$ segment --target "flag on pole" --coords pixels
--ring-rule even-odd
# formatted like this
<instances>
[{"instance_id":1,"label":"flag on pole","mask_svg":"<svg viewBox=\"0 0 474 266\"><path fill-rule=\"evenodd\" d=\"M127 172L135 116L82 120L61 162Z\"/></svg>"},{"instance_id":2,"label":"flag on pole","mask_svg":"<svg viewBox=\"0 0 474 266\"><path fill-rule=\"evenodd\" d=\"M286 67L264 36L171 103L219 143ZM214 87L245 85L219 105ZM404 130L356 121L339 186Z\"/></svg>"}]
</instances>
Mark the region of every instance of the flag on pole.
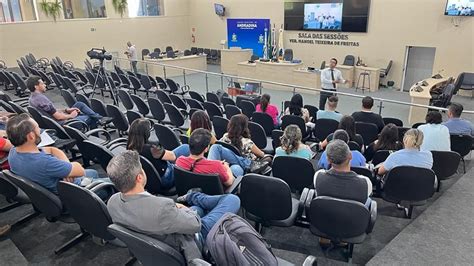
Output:
<instances>
[{"instance_id":1,"label":"flag on pole","mask_svg":"<svg viewBox=\"0 0 474 266\"><path fill-rule=\"evenodd\" d=\"M269 28L265 27L264 32L264 40L263 53L263 57L264 59L268 59L268 29Z\"/></svg>"},{"instance_id":2,"label":"flag on pole","mask_svg":"<svg viewBox=\"0 0 474 266\"><path fill-rule=\"evenodd\" d=\"M277 59L277 48L276 39L275 24L273 25L272 34L272 48L271 52L272 52L271 58L273 59Z\"/></svg>"},{"instance_id":3,"label":"flag on pole","mask_svg":"<svg viewBox=\"0 0 474 266\"><path fill-rule=\"evenodd\" d=\"M284 52L284 48L283 31L283 26L282 24L279 31L279 35L278 40L279 40L278 47L278 59L281 60L283 59Z\"/></svg>"}]
</instances>

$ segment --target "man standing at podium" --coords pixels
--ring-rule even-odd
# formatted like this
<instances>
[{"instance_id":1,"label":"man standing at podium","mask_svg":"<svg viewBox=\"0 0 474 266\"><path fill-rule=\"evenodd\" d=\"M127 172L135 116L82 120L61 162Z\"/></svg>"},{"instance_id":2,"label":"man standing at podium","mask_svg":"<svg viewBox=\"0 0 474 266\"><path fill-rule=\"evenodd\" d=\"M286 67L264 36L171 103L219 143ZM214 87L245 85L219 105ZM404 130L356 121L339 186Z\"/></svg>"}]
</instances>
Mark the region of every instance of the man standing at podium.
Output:
<instances>
[{"instance_id":1,"label":"man standing at podium","mask_svg":"<svg viewBox=\"0 0 474 266\"><path fill-rule=\"evenodd\" d=\"M340 70L336 69L337 63L338 62L336 58L331 58L330 62L329 67L321 71L321 86L323 90L320 94L320 98L319 109L324 110L327 99L333 95L334 95L338 84L342 83L343 85L349 81L343 78Z\"/></svg>"}]
</instances>

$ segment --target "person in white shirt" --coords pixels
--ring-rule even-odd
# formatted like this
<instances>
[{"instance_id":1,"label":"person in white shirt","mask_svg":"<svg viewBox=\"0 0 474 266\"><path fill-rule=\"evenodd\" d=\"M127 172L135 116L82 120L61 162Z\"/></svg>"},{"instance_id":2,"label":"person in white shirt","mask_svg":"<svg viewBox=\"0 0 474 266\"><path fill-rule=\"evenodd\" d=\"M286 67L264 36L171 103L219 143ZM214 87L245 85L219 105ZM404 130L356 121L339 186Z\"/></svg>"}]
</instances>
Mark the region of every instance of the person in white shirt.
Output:
<instances>
[{"instance_id":1,"label":"person in white shirt","mask_svg":"<svg viewBox=\"0 0 474 266\"><path fill-rule=\"evenodd\" d=\"M330 92L323 92L326 91L336 91L337 84L344 84L349 82L343 78L341 71L336 68L338 62L336 58L331 58L330 62L329 67L321 71L321 86L324 91L320 92L320 97L319 110L324 110L326 103L328 97L335 95L334 93Z\"/></svg>"},{"instance_id":2,"label":"person in white shirt","mask_svg":"<svg viewBox=\"0 0 474 266\"><path fill-rule=\"evenodd\" d=\"M132 69L133 69L134 73L137 73L137 59L138 61L136 49L135 45L131 45L133 44L129 41L127 43L128 48L126 52L125 53L130 60Z\"/></svg>"},{"instance_id":3,"label":"person in white shirt","mask_svg":"<svg viewBox=\"0 0 474 266\"><path fill-rule=\"evenodd\" d=\"M426 124L419 126L418 129L423 132L424 140L420 148L421 151L450 151L450 135L449 130L446 126L441 124L442 122L442 117L440 112L436 111L430 111L426 116Z\"/></svg>"},{"instance_id":4,"label":"person in white shirt","mask_svg":"<svg viewBox=\"0 0 474 266\"><path fill-rule=\"evenodd\" d=\"M323 28L323 24L324 18L323 16L319 16L318 19L319 25L319 29L322 29Z\"/></svg>"}]
</instances>

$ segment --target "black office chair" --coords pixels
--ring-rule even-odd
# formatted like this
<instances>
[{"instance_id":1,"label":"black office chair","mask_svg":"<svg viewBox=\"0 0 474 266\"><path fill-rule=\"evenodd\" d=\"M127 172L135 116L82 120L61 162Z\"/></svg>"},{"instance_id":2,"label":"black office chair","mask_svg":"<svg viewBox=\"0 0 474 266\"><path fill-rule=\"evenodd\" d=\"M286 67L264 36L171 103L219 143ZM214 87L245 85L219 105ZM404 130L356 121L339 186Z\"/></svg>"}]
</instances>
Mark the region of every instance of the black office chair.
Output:
<instances>
[{"instance_id":1,"label":"black office chair","mask_svg":"<svg viewBox=\"0 0 474 266\"><path fill-rule=\"evenodd\" d=\"M173 125L177 128L187 130L187 128L185 125L185 119L183 115L179 109L174 105L166 103L163 104L165 110L172 124Z\"/></svg>"},{"instance_id":2,"label":"black office chair","mask_svg":"<svg viewBox=\"0 0 474 266\"><path fill-rule=\"evenodd\" d=\"M320 68L320 70L322 70L326 68L326 61L322 61Z\"/></svg>"},{"instance_id":3,"label":"black office chair","mask_svg":"<svg viewBox=\"0 0 474 266\"><path fill-rule=\"evenodd\" d=\"M62 89L61 92L61 94L66 103L66 104L68 107L72 107L76 102L77 101L73 94L70 91Z\"/></svg>"},{"instance_id":4,"label":"black office chair","mask_svg":"<svg viewBox=\"0 0 474 266\"><path fill-rule=\"evenodd\" d=\"M99 165L106 171L107 166L110 161L114 156L114 155L107 147L89 140L84 140L81 144L80 150L83 157L83 163L85 167L89 166L91 161Z\"/></svg>"},{"instance_id":5,"label":"black office chair","mask_svg":"<svg viewBox=\"0 0 474 266\"><path fill-rule=\"evenodd\" d=\"M129 123L127 119L117 106L109 104L106 107L107 113L113 118L112 122L115 127L118 131L120 136L127 134L129 127Z\"/></svg>"},{"instance_id":6,"label":"black office chair","mask_svg":"<svg viewBox=\"0 0 474 266\"><path fill-rule=\"evenodd\" d=\"M136 120L144 117L143 116L143 115L136 111L132 110L128 110L127 112L126 110L126 115L127 121L128 121L130 125Z\"/></svg>"},{"instance_id":7,"label":"black office chair","mask_svg":"<svg viewBox=\"0 0 474 266\"><path fill-rule=\"evenodd\" d=\"M200 103L204 103L205 101L203 95L202 95L197 92L193 91L190 91L188 92L191 98L196 100L200 102Z\"/></svg>"},{"instance_id":8,"label":"black office chair","mask_svg":"<svg viewBox=\"0 0 474 266\"><path fill-rule=\"evenodd\" d=\"M352 171L360 175L368 177L371 181L373 185L373 186L377 184L378 181L377 181L375 176L373 172L369 169L365 167L351 167L351 171Z\"/></svg>"},{"instance_id":9,"label":"black office chair","mask_svg":"<svg viewBox=\"0 0 474 266\"><path fill-rule=\"evenodd\" d=\"M138 110L144 117L148 117L148 116L150 112L149 106L147 104L142 98L136 95L132 94L130 96Z\"/></svg>"},{"instance_id":10,"label":"black office chair","mask_svg":"<svg viewBox=\"0 0 474 266\"><path fill-rule=\"evenodd\" d=\"M376 125L372 123L359 122L355 122L355 125L356 133L361 135L364 141L364 143L369 144L375 141L378 137L379 130L378 129L377 125Z\"/></svg>"},{"instance_id":11,"label":"black office chair","mask_svg":"<svg viewBox=\"0 0 474 266\"><path fill-rule=\"evenodd\" d=\"M172 104L171 97L170 99L169 93L163 90L157 90L156 93L157 97L161 102L162 103L167 103Z\"/></svg>"},{"instance_id":12,"label":"black office chair","mask_svg":"<svg viewBox=\"0 0 474 266\"><path fill-rule=\"evenodd\" d=\"M193 109L204 110L204 108L202 104L202 103L197 100L190 98L186 98L185 100L188 105L191 108L189 109ZM191 117L191 115L188 116Z\"/></svg>"},{"instance_id":13,"label":"black office chair","mask_svg":"<svg viewBox=\"0 0 474 266\"><path fill-rule=\"evenodd\" d=\"M286 182L277 178L254 174L247 174L242 179L240 190L241 205L243 209L246 218L255 222L255 228L260 234L262 231L262 227L272 226L287 227L291 227L295 222L297 218L301 213L302 209L299 209L299 200L292 197L290 188Z\"/></svg>"},{"instance_id":14,"label":"black office chair","mask_svg":"<svg viewBox=\"0 0 474 266\"><path fill-rule=\"evenodd\" d=\"M91 108L91 102L88 97L82 94L76 94L75 97L78 102L81 102L85 104L89 107Z\"/></svg>"},{"instance_id":15,"label":"black office chair","mask_svg":"<svg viewBox=\"0 0 474 266\"><path fill-rule=\"evenodd\" d=\"M310 117L313 119L310 121L314 122L317 118L317 113L319 109L315 106L311 105L304 105L304 108L307 109L310 115Z\"/></svg>"},{"instance_id":16,"label":"black office chair","mask_svg":"<svg viewBox=\"0 0 474 266\"><path fill-rule=\"evenodd\" d=\"M194 55L198 54L198 48L196 47L191 47L191 49L190 50L192 55Z\"/></svg>"},{"instance_id":17,"label":"black office chair","mask_svg":"<svg viewBox=\"0 0 474 266\"><path fill-rule=\"evenodd\" d=\"M221 100L222 104L224 107L228 105L232 105L236 106L236 104L234 100L228 97L222 97Z\"/></svg>"},{"instance_id":18,"label":"black office chair","mask_svg":"<svg viewBox=\"0 0 474 266\"><path fill-rule=\"evenodd\" d=\"M457 152L461 157L461 162L462 160L463 164L464 173L466 173L466 170L464 157L469 154L472 148L473 140L472 136L466 135L451 135L450 137L451 147L451 151Z\"/></svg>"},{"instance_id":19,"label":"black office chair","mask_svg":"<svg viewBox=\"0 0 474 266\"><path fill-rule=\"evenodd\" d=\"M261 112L254 112L252 115L252 121L262 126L265 131L266 136L270 137L272 134L273 129L274 131L275 126L272 118L269 114Z\"/></svg>"},{"instance_id":20,"label":"black office chair","mask_svg":"<svg viewBox=\"0 0 474 266\"><path fill-rule=\"evenodd\" d=\"M315 120L315 125L313 133L317 141L322 141L326 139L329 134L333 133L338 129L339 125L339 124L336 120L330 119L319 119Z\"/></svg>"},{"instance_id":21,"label":"black office chair","mask_svg":"<svg viewBox=\"0 0 474 266\"><path fill-rule=\"evenodd\" d=\"M250 61L253 62L254 62L260 59L258 55L253 54L252 56L251 54Z\"/></svg>"},{"instance_id":22,"label":"black office chair","mask_svg":"<svg viewBox=\"0 0 474 266\"><path fill-rule=\"evenodd\" d=\"M147 182L145 186L145 190L150 193L153 194L158 194L166 196L171 196L176 195L176 188L172 187L168 189L163 188L161 178L157 170L151 162L146 158L142 156L140 156L140 161L142 165L143 169L146 174L147 178Z\"/></svg>"},{"instance_id":23,"label":"black office chair","mask_svg":"<svg viewBox=\"0 0 474 266\"><path fill-rule=\"evenodd\" d=\"M148 49L142 49L142 60L144 60L144 56L149 55L150 54L150 50Z\"/></svg>"},{"instance_id":24,"label":"black office chair","mask_svg":"<svg viewBox=\"0 0 474 266\"><path fill-rule=\"evenodd\" d=\"M398 129L399 141L402 142L403 142L403 140L405 133L411 128L405 127L397 127Z\"/></svg>"},{"instance_id":25,"label":"black office chair","mask_svg":"<svg viewBox=\"0 0 474 266\"><path fill-rule=\"evenodd\" d=\"M216 141L216 144L222 145L224 147L228 149L234 153L239 156L242 156L241 151L235 146L229 143L221 141Z\"/></svg>"},{"instance_id":26,"label":"black office chair","mask_svg":"<svg viewBox=\"0 0 474 266\"><path fill-rule=\"evenodd\" d=\"M166 79L166 83L170 93L173 94L185 95L186 94L190 91L190 86L188 85L181 86L173 80L171 79Z\"/></svg>"},{"instance_id":27,"label":"black office chair","mask_svg":"<svg viewBox=\"0 0 474 266\"><path fill-rule=\"evenodd\" d=\"M281 130L276 129L272 131L272 136L271 134L272 141L272 145L275 151L278 147L282 146L281 145L281 141L280 139L282 135L283 137L284 132L285 131Z\"/></svg>"},{"instance_id":28,"label":"black office chair","mask_svg":"<svg viewBox=\"0 0 474 266\"><path fill-rule=\"evenodd\" d=\"M10 181L0 172L0 194L4 196L6 201L10 204L5 205L0 208L0 213L3 213L23 205L26 204L30 204L31 202L27 195L20 189ZM19 224L36 216L37 216L36 211L32 213L27 215L14 223L15 224Z\"/></svg>"},{"instance_id":29,"label":"black office chair","mask_svg":"<svg viewBox=\"0 0 474 266\"><path fill-rule=\"evenodd\" d=\"M182 112L186 114L187 114L186 110L187 112L188 107L184 100L179 96L174 94L170 94L169 96L171 100L173 105L177 107Z\"/></svg>"},{"instance_id":30,"label":"black office chair","mask_svg":"<svg viewBox=\"0 0 474 266\"><path fill-rule=\"evenodd\" d=\"M431 151L433 158L433 164L432 169L436 175L438 181L437 192L439 192L441 185L441 180L445 180L456 174L461 160L461 156L457 152L449 151Z\"/></svg>"},{"instance_id":31,"label":"black office chair","mask_svg":"<svg viewBox=\"0 0 474 266\"><path fill-rule=\"evenodd\" d=\"M244 113L250 120L252 117L252 115L256 110L254 103L250 101L244 100L240 100L237 106L238 107L242 110L243 115Z\"/></svg>"},{"instance_id":32,"label":"black office chair","mask_svg":"<svg viewBox=\"0 0 474 266\"><path fill-rule=\"evenodd\" d=\"M301 158L288 156L278 156L274 158L272 165L272 173L273 177L279 178L286 182L289 186L292 191L295 192L301 193L304 188L312 188L315 171L313 165L309 160Z\"/></svg>"},{"instance_id":33,"label":"black office chair","mask_svg":"<svg viewBox=\"0 0 474 266\"><path fill-rule=\"evenodd\" d=\"M284 61L292 61L293 59L293 50L291 49L286 49L285 48L283 57Z\"/></svg>"},{"instance_id":34,"label":"black office chair","mask_svg":"<svg viewBox=\"0 0 474 266\"><path fill-rule=\"evenodd\" d=\"M343 65L351 66L355 66L355 57L352 55L346 55L344 60Z\"/></svg>"},{"instance_id":35,"label":"black office chair","mask_svg":"<svg viewBox=\"0 0 474 266\"><path fill-rule=\"evenodd\" d=\"M127 110L132 110L134 107L134 103L130 95L127 90L123 89L119 89L118 92L119 99L120 99L123 105L126 109Z\"/></svg>"},{"instance_id":36,"label":"black office chair","mask_svg":"<svg viewBox=\"0 0 474 266\"><path fill-rule=\"evenodd\" d=\"M416 123L412 125L412 128L417 128L421 125L427 124L423 122L418 122L420 123Z\"/></svg>"},{"instance_id":37,"label":"black office chair","mask_svg":"<svg viewBox=\"0 0 474 266\"><path fill-rule=\"evenodd\" d=\"M384 124L386 125L391 123L398 127L403 127L403 121L397 118L388 117L384 117L383 120Z\"/></svg>"},{"instance_id":38,"label":"black office chair","mask_svg":"<svg viewBox=\"0 0 474 266\"><path fill-rule=\"evenodd\" d=\"M381 163L385 161L392 152L393 151L385 150L379 150L377 151L376 151L372 159L372 163L375 167L376 166Z\"/></svg>"},{"instance_id":39,"label":"black office chair","mask_svg":"<svg viewBox=\"0 0 474 266\"><path fill-rule=\"evenodd\" d=\"M167 46L165 49L166 52L170 51L174 51L172 47L173 46Z\"/></svg>"},{"instance_id":40,"label":"black office chair","mask_svg":"<svg viewBox=\"0 0 474 266\"><path fill-rule=\"evenodd\" d=\"M107 117L109 116L107 112L106 105L101 100L94 98L93 97L90 101L91 106L90 104L92 110L102 116ZM76 97L78 96L77 94Z\"/></svg>"},{"instance_id":41,"label":"black office chair","mask_svg":"<svg viewBox=\"0 0 474 266\"><path fill-rule=\"evenodd\" d=\"M156 124L154 125L155 133L161 145L167 150L173 150L179 146L181 145L181 144L178 137L172 129L165 125L160 124Z\"/></svg>"},{"instance_id":42,"label":"black office chair","mask_svg":"<svg viewBox=\"0 0 474 266\"><path fill-rule=\"evenodd\" d=\"M428 199L430 199L434 193L435 173L430 169L407 166L399 166L392 169L385 175L384 180L383 190L381 194L383 199L389 202L405 205L408 204L409 208L404 208L405 217L411 219L414 206L420 206L426 204Z\"/></svg>"},{"instance_id":43,"label":"black office chair","mask_svg":"<svg viewBox=\"0 0 474 266\"><path fill-rule=\"evenodd\" d=\"M156 85L154 86L150 77L146 75L142 75L140 79L140 81L141 85L143 86L135 91L141 91L146 93L146 97L148 97L150 92L153 93L154 93L158 90L156 87Z\"/></svg>"},{"instance_id":44,"label":"black office chair","mask_svg":"<svg viewBox=\"0 0 474 266\"><path fill-rule=\"evenodd\" d=\"M387 77L391 69L393 62L393 60L390 60L386 68L385 69L381 69L380 74L380 78L384 78Z\"/></svg>"},{"instance_id":45,"label":"black office chair","mask_svg":"<svg viewBox=\"0 0 474 266\"><path fill-rule=\"evenodd\" d=\"M241 109L234 105L227 104L226 106L225 104L225 112L226 118L230 120L232 116L240 114L242 114L242 113Z\"/></svg>"},{"instance_id":46,"label":"black office chair","mask_svg":"<svg viewBox=\"0 0 474 266\"><path fill-rule=\"evenodd\" d=\"M221 139L223 135L227 132L227 127L229 123L229 120L223 117L217 116L216 116L212 118L212 122L215 134L217 139Z\"/></svg>"},{"instance_id":47,"label":"black office chair","mask_svg":"<svg viewBox=\"0 0 474 266\"><path fill-rule=\"evenodd\" d=\"M191 188L200 188L203 193L210 195L220 195L224 194L233 193L238 187L242 178L236 178L232 186L226 189L223 186L221 182L218 174L202 174L188 171L179 167L175 166L174 169L174 173L176 190L178 195L183 195L187 193Z\"/></svg>"},{"instance_id":48,"label":"black office chair","mask_svg":"<svg viewBox=\"0 0 474 266\"><path fill-rule=\"evenodd\" d=\"M361 147L357 142L354 141L350 141L346 144L348 144L350 150L353 151L357 151L362 152L362 148Z\"/></svg>"},{"instance_id":49,"label":"black office chair","mask_svg":"<svg viewBox=\"0 0 474 266\"><path fill-rule=\"evenodd\" d=\"M303 141L305 141L309 139L311 135L311 131L307 130L305 122L303 118L298 116L292 115L284 115L281 119L281 127L283 131L288 125L297 125L300 129L302 133Z\"/></svg>"},{"instance_id":50,"label":"black office chair","mask_svg":"<svg viewBox=\"0 0 474 266\"><path fill-rule=\"evenodd\" d=\"M369 210L360 202L324 196L319 196L311 201L309 211L310 231L316 235L330 240L335 243L347 242L347 260L351 264L353 254L354 244L358 244L363 242L368 234L372 232L377 216L377 203L373 200Z\"/></svg>"},{"instance_id":51,"label":"black office chair","mask_svg":"<svg viewBox=\"0 0 474 266\"><path fill-rule=\"evenodd\" d=\"M209 102L215 103L218 106L222 105L221 104L219 96L215 93L211 92L207 92L206 95L206 100Z\"/></svg>"},{"instance_id":52,"label":"black office chair","mask_svg":"<svg viewBox=\"0 0 474 266\"><path fill-rule=\"evenodd\" d=\"M159 99L151 97L148 98L148 103L150 110L151 113L154 119L155 119L160 123L165 123L168 121L165 121L166 117L166 113L162 103Z\"/></svg>"},{"instance_id":53,"label":"black office chair","mask_svg":"<svg viewBox=\"0 0 474 266\"><path fill-rule=\"evenodd\" d=\"M204 102L203 105L204 108L208 114L208 116L212 119L216 116L223 117L223 115L221 109L220 110L219 106L212 102Z\"/></svg>"},{"instance_id":54,"label":"black office chair","mask_svg":"<svg viewBox=\"0 0 474 266\"><path fill-rule=\"evenodd\" d=\"M268 144L268 140L264 129L261 125L251 121L249 121L248 124L249 129L252 141L253 141L256 146L266 154L274 154L274 149L270 146Z\"/></svg>"}]
</instances>

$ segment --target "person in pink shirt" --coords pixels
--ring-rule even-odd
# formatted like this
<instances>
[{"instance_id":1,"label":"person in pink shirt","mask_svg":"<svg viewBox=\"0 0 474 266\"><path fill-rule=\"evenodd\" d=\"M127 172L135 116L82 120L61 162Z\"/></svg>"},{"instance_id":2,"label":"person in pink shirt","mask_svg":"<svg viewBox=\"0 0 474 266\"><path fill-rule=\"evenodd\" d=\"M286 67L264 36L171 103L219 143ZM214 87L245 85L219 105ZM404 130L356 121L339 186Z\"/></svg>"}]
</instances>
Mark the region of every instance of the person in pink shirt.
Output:
<instances>
[{"instance_id":1,"label":"person in pink shirt","mask_svg":"<svg viewBox=\"0 0 474 266\"><path fill-rule=\"evenodd\" d=\"M269 114L272 118L275 126L277 126L279 125L278 118L278 114L279 114L278 110L276 106L272 104L270 104L270 95L268 94L263 94L261 97L260 103L258 105L257 103L256 110L258 112L263 112Z\"/></svg>"}]
</instances>

